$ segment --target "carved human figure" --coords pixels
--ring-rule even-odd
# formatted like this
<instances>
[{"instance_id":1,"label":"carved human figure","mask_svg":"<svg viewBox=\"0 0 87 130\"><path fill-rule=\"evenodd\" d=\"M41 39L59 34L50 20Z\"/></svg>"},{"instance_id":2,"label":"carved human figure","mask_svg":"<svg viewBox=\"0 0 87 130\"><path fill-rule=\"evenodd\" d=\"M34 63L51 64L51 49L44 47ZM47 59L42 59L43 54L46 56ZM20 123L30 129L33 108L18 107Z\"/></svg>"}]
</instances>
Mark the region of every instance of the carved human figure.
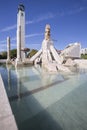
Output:
<instances>
[{"instance_id":1,"label":"carved human figure","mask_svg":"<svg viewBox=\"0 0 87 130\"><path fill-rule=\"evenodd\" d=\"M45 37L42 43L42 64L45 64L43 65L48 64L49 61L53 61L52 60L50 53L50 47L53 43L51 39L50 38L50 25L48 24L46 24L45 29Z\"/></svg>"},{"instance_id":2,"label":"carved human figure","mask_svg":"<svg viewBox=\"0 0 87 130\"><path fill-rule=\"evenodd\" d=\"M50 40L50 25L48 23L45 28L45 40Z\"/></svg>"},{"instance_id":3,"label":"carved human figure","mask_svg":"<svg viewBox=\"0 0 87 130\"><path fill-rule=\"evenodd\" d=\"M48 23L45 28L45 35L44 39L42 43L42 47L40 51L34 56L35 57L30 60L34 59L33 60L39 57L41 58L42 63L42 67L51 72L58 72L58 70L60 70L66 72L64 71L69 72L71 71L66 67L62 65L63 58L58 54L54 46L53 41L51 38L50 34L51 28L50 30L50 26ZM36 63L38 63L37 60Z\"/></svg>"}]
</instances>

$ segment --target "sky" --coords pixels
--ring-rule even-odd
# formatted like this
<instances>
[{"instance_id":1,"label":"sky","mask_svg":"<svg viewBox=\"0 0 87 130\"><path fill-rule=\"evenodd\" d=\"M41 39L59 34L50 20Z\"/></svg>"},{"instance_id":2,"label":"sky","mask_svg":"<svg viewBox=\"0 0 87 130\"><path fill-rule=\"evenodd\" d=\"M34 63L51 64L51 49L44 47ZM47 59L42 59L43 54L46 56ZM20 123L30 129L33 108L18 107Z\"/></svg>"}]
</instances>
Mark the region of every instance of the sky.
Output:
<instances>
[{"instance_id":1,"label":"sky","mask_svg":"<svg viewBox=\"0 0 87 130\"><path fill-rule=\"evenodd\" d=\"M16 41L17 21L17 16L18 6L19 4L23 4L25 7L25 36L26 42L25 47L27 47L31 49L35 49L39 50L41 47L44 36L45 28L46 24L50 24L51 28L51 38L53 39L55 48L59 50L63 50L68 44L77 42L81 43L81 47L83 48L87 48L87 0L0 0L0 52L5 51L6 51L7 47L7 43L6 42L7 36L10 36L11 40L11 49L17 48L16 47Z\"/></svg>"}]
</instances>

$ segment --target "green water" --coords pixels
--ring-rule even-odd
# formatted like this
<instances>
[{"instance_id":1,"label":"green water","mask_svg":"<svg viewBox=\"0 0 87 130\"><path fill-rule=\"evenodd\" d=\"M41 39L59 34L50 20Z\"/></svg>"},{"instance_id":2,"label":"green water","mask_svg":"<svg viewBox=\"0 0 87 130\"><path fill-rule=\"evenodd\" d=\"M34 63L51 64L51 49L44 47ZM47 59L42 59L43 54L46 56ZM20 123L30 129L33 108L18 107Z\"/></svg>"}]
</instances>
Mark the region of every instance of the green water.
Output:
<instances>
[{"instance_id":1,"label":"green water","mask_svg":"<svg viewBox=\"0 0 87 130\"><path fill-rule=\"evenodd\" d=\"M25 67L18 69L13 68L15 67L10 66L4 67L6 66L1 66L0 69L5 86L8 96L12 108L13 114L14 112L15 117L19 130L86 130L87 128L87 71L85 70L75 70L73 73L67 74L62 73L54 74L49 73L43 70L40 66L36 67Z\"/></svg>"}]
</instances>

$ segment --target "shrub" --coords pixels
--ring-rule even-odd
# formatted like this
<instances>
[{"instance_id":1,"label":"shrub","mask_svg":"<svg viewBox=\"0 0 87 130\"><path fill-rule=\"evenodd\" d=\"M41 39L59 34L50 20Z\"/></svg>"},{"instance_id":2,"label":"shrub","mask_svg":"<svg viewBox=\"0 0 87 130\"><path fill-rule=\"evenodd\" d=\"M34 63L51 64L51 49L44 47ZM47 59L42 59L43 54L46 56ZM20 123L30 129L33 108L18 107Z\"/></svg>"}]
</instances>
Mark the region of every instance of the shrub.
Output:
<instances>
[{"instance_id":1,"label":"shrub","mask_svg":"<svg viewBox=\"0 0 87 130\"><path fill-rule=\"evenodd\" d=\"M81 58L83 59L87 59L87 54L81 54Z\"/></svg>"}]
</instances>

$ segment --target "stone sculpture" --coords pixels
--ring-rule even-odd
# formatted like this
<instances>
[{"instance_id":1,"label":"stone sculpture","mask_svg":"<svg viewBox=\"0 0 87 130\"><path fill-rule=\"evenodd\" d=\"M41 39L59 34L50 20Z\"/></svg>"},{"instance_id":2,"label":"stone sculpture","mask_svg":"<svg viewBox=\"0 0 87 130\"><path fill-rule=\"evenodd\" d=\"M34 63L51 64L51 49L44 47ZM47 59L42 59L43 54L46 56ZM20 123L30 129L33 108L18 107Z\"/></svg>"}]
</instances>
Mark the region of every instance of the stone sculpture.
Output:
<instances>
[{"instance_id":1,"label":"stone sculpture","mask_svg":"<svg viewBox=\"0 0 87 130\"><path fill-rule=\"evenodd\" d=\"M50 40L50 25L48 23L45 28L45 40Z\"/></svg>"},{"instance_id":2,"label":"stone sculpture","mask_svg":"<svg viewBox=\"0 0 87 130\"><path fill-rule=\"evenodd\" d=\"M64 71L69 72L69 69L66 67L62 65L63 59L63 57L59 56L55 48L54 47L53 42L50 36L50 26L48 23L45 28L45 35L44 39L42 43L42 47L40 51L39 49L39 52L30 59L30 61L34 61L36 63L35 61L38 61L38 57L40 62L41 60L42 62L42 67L48 70L49 71L54 72L58 72L56 71L60 70Z\"/></svg>"}]
</instances>

